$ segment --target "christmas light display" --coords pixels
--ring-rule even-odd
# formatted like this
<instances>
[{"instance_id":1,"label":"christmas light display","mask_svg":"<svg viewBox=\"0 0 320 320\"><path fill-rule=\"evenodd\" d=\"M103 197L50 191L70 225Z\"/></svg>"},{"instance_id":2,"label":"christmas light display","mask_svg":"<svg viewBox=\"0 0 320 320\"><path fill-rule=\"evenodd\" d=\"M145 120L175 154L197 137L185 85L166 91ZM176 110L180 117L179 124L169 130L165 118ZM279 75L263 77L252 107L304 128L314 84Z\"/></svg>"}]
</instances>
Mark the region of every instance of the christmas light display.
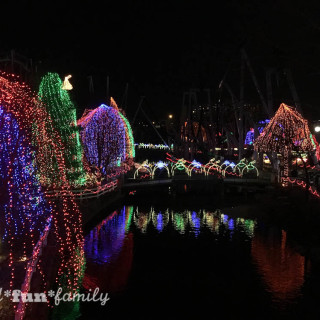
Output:
<instances>
[{"instance_id":1,"label":"christmas light display","mask_svg":"<svg viewBox=\"0 0 320 320\"><path fill-rule=\"evenodd\" d=\"M123 120L123 124L125 129L126 139L126 159L133 159L135 156L134 140L133 135L132 129L130 124L126 117L119 111L119 114L122 120Z\"/></svg>"},{"instance_id":2,"label":"christmas light display","mask_svg":"<svg viewBox=\"0 0 320 320\"><path fill-rule=\"evenodd\" d=\"M244 144L247 145L253 145L254 141L255 141L254 136L254 128L250 128L246 135L245 142ZM265 127L265 126L271 121L267 119L263 121L259 121L258 126L258 131L261 135L261 133Z\"/></svg>"},{"instance_id":3,"label":"christmas light display","mask_svg":"<svg viewBox=\"0 0 320 320\"><path fill-rule=\"evenodd\" d=\"M58 133L54 128L50 116L29 87L15 76L1 73L0 80L1 134L0 156L1 160L1 185L8 190L3 192L9 196L1 199L6 212L7 238L10 249L9 258L9 266L13 269L9 288L12 288L15 280L13 259L16 252L25 251L26 258L37 262L29 274L39 271L45 279L42 262L34 257L39 256L40 247L36 246L37 238L45 236L44 228L48 226L48 216L50 212L50 232L57 249L56 261L58 268L58 280L64 274L68 274L67 287L70 292L75 292L79 287L80 275L84 261L82 252L83 242L81 214L70 190L64 156L64 146ZM59 189L60 198L57 202L46 197L47 207L45 205L39 189L41 182L48 182L51 178L50 183L42 185L45 189L50 187ZM19 241L19 222L23 220L25 243ZM17 318L22 318L23 307L17 311ZM44 293L48 285L44 279L43 284ZM31 253L24 248L34 247ZM50 208L49 212L45 208Z\"/></svg>"},{"instance_id":4,"label":"christmas light display","mask_svg":"<svg viewBox=\"0 0 320 320\"><path fill-rule=\"evenodd\" d=\"M15 270L14 262L18 260L25 261L31 254L36 241L45 227L45 222L51 213L50 206L46 201L42 192L40 184L36 179L33 152L31 148L31 144L27 137L12 114L7 112L4 107L0 106L0 192L1 196L0 201L0 210L2 214L0 218L0 225L4 225L4 229L0 232L7 244L9 252L9 266L11 270L10 289L14 286Z\"/></svg>"},{"instance_id":5,"label":"christmas light display","mask_svg":"<svg viewBox=\"0 0 320 320\"><path fill-rule=\"evenodd\" d=\"M141 149L155 149L166 150L170 150L170 147L168 145L160 144L143 143L137 143L135 144L134 144L136 148Z\"/></svg>"},{"instance_id":6,"label":"christmas light display","mask_svg":"<svg viewBox=\"0 0 320 320\"><path fill-rule=\"evenodd\" d=\"M110 99L110 106L116 110L117 110L123 122L123 124L125 129L126 137L126 158L129 159L133 159L135 156L135 150L134 146L135 146L133 135L133 132L130 124L128 120L124 115L122 110L119 109L117 104L115 100L114 100L112 96Z\"/></svg>"},{"instance_id":7,"label":"christmas light display","mask_svg":"<svg viewBox=\"0 0 320 320\"><path fill-rule=\"evenodd\" d=\"M256 140L253 147L259 152L276 152L283 155L284 177L287 178L289 174L289 155L291 151L304 152L313 151L313 145L310 136L311 134L308 126L308 122L295 110L286 104L282 103L276 113ZM286 181L284 185L287 185Z\"/></svg>"},{"instance_id":8,"label":"christmas light display","mask_svg":"<svg viewBox=\"0 0 320 320\"><path fill-rule=\"evenodd\" d=\"M126 128L124 124L125 122L120 115L118 110L112 107L103 104L94 110L85 110L85 111L82 117L78 122L78 124L82 129L80 133L83 145L85 157L89 161L90 165L98 168L106 176L112 168L120 166L122 162L126 160L127 149L126 138Z\"/></svg>"},{"instance_id":9,"label":"christmas light display","mask_svg":"<svg viewBox=\"0 0 320 320\"><path fill-rule=\"evenodd\" d=\"M74 185L84 185L86 182L85 172L83 166L83 153L80 141L79 132L77 125L77 120L76 109L69 96L67 90L70 90L72 84L68 84L70 76L66 77L64 85L57 73L47 73L42 79L39 88L39 98L46 108L51 117L54 128L57 130L65 146L64 154L69 182Z\"/></svg>"}]
</instances>

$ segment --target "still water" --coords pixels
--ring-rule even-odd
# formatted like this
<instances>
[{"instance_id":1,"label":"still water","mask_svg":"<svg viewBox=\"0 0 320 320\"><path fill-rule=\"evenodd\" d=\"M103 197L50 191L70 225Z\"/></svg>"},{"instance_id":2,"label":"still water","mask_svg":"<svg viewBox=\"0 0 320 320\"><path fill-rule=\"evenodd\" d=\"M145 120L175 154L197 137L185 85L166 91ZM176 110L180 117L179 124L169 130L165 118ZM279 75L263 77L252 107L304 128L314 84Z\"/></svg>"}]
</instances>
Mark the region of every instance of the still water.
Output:
<instances>
[{"instance_id":1,"label":"still water","mask_svg":"<svg viewBox=\"0 0 320 320\"><path fill-rule=\"evenodd\" d=\"M278 227L264 225L261 221L242 218L228 215L228 211L216 209L211 211L202 209L196 211L186 210L178 211L165 207L134 206L130 205L118 209L87 233L85 240L86 268L83 285L85 291L99 287L101 292L108 292L110 299L103 308L97 303L82 303L81 307L82 319L213 319L320 319L319 305L319 274L311 263L295 249L286 232Z\"/></svg>"}]
</instances>

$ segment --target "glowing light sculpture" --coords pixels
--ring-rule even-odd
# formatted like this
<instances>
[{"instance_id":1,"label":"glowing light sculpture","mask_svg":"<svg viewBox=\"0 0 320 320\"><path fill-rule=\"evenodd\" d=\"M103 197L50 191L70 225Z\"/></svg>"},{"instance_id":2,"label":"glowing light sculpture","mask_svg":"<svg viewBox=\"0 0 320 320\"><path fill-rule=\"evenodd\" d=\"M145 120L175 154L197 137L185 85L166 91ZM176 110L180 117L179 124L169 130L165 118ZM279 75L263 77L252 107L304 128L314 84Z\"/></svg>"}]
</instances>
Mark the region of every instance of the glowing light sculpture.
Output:
<instances>
[{"instance_id":1,"label":"glowing light sculpture","mask_svg":"<svg viewBox=\"0 0 320 320\"><path fill-rule=\"evenodd\" d=\"M242 169L241 174L242 177L245 173L246 172L248 173L253 171L255 172L257 177L259 177L259 171L254 164L257 162L254 160L250 162Z\"/></svg>"},{"instance_id":2,"label":"glowing light sculpture","mask_svg":"<svg viewBox=\"0 0 320 320\"><path fill-rule=\"evenodd\" d=\"M64 155L68 178L71 184L76 185L84 185L86 182L85 171L83 165L83 152L80 140L77 124L76 108L71 100L67 91L71 89L72 87L68 79L72 76L67 76L64 85L62 82L58 74L48 72L42 79L39 88L39 99L45 106L52 120L54 128L57 130L65 146Z\"/></svg>"},{"instance_id":3,"label":"glowing light sculpture","mask_svg":"<svg viewBox=\"0 0 320 320\"><path fill-rule=\"evenodd\" d=\"M202 165L201 163L196 161L197 160L193 160L188 166L187 168L188 172L188 174L191 178L192 172L193 171L195 171L199 173L202 173Z\"/></svg>"},{"instance_id":4,"label":"glowing light sculpture","mask_svg":"<svg viewBox=\"0 0 320 320\"><path fill-rule=\"evenodd\" d=\"M208 163L205 166L205 167L204 171L206 176L208 176L210 174L210 170L214 170L220 173L221 169L220 171L220 164L219 166L220 160L215 160L215 158L211 158L213 159L210 159Z\"/></svg>"},{"instance_id":5,"label":"glowing light sculpture","mask_svg":"<svg viewBox=\"0 0 320 320\"><path fill-rule=\"evenodd\" d=\"M233 171L236 173L237 173L237 170L239 175L242 176L242 173L244 169L247 165L247 161L244 157L244 159L241 159L238 164L234 167Z\"/></svg>"},{"instance_id":6,"label":"glowing light sculpture","mask_svg":"<svg viewBox=\"0 0 320 320\"><path fill-rule=\"evenodd\" d=\"M168 177L169 179L170 177L170 171L168 167L168 164L162 161L158 161L158 162L154 164L152 169L151 178L154 179L155 173L156 170L158 169L163 170L161 169L166 169Z\"/></svg>"},{"instance_id":7,"label":"glowing light sculpture","mask_svg":"<svg viewBox=\"0 0 320 320\"><path fill-rule=\"evenodd\" d=\"M283 154L283 162L284 170L283 175L285 186L289 185L287 181L289 174L289 155L291 151L306 152L314 150L310 136L311 134L308 125L308 121L301 116L296 110L286 104L282 103L272 119L270 121L256 140L253 147L259 152L275 152Z\"/></svg>"},{"instance_id":8,"label":"glowing light sculpture","mask_svg":"<svg viewBox=\"0 0 320 320\"><path fill-rule=\"evenodd\" d=\"M186 165L186 160L182 158L183 159L178 159L178 161L172 165L171 172L171 176L173 177L175 173L176 170L183 171L184 171L189 175L188 167Z\"/></svg>"},{"instance_id":9,"label":"glowing light sculpture","mask_svg":"<svg viewBox=\"0 0 320 320\"><path fill-rule=\"evenodd\" d=\"M126 129L126 125L124 119L120 114L118 110L112 107L103 104L93 110L86 110L81 118L78 122L78 124L82 129L80 134L83 145L85 157L89 161L90 165L99 168L103 175L107 175L109 171L116 167L120 167L121 163L126 160L127 149L126 134L130 135ZM130 136L129 148L130 150L133 143ZM127 152L133 157L133 151L131 150Z\"/></svg>"},{"instance_id":10,"label":"glowing light sculpture","mask_svg":"<svg viewBox=\"0 0 320 320\"><path fill-rule=\"evenodd\" d=\"M152 165L148 163L148 160L147 160L140 164L137 164L137 167L134 174L134 179L137 179L139 174L139 172L148 173L150 177L153 177L154 175L153 168L152 170Z\"/></svg>"}]
</instances>

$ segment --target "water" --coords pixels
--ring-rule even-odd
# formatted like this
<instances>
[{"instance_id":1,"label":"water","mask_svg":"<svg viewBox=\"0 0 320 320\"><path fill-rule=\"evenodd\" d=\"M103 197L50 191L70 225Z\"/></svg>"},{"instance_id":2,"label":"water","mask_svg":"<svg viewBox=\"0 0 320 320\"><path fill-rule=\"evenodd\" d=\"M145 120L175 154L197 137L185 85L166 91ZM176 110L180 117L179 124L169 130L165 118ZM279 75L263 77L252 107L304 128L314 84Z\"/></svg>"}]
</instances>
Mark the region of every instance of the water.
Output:
<instances>
[{"instance_id":1,"label":"water","mask_svg":"<svg viewBox=\"0 0 320 320\"><path fill-rule=\"evenodd\" d=\"M88 233L85 240L85 250L87 262L83 285L85 293L99 286L101 292L108 292L110 299L104 307L96 303L82 303L81 307L82 319L187 319L191 318L200 319L288 319L319 319L319 273L311 263L295 249L287 233L279 227L266 225L260 221L247 219L228 214L227 210L183 210L179 211L166 207L130 206L120 208L112 213Z\"/></svg>"}]
</instances>

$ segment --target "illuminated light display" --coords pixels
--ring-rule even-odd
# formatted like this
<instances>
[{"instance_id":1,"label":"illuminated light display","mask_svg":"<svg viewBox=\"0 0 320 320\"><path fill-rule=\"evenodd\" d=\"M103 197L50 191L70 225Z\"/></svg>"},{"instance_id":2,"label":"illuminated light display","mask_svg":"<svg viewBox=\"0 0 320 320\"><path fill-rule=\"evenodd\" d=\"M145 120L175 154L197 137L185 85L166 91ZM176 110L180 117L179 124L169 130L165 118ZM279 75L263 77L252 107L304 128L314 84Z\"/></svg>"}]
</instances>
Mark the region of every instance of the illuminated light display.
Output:
<instances>
[{"instance_id":1,"label":"illuminated light display","mask_svg":"<svg viewBox=\"0 0 320 320\"><path fill-rule=\"evenodd\" d=\"M139 149L155 149L166 150L170 150L170 147L168 145L160 144L143 143L135 143L134 146Z\"/></svg>"},{"instance_id":2,"label":"illuminated light display","mask_svg":"<svg viewBox=\"0 0 320 320\"><path fill-rule=\"evenodd\" d=\"M244 144L247 145L253 145L254 141L254 128L250 128L246 135L245 142ZM258 131L261 135L261 133L266 125L271 121L267 119L268 120L260 121L259 120L258 127Z\"/></svg>"},{"instance_id":3,"label":"illuminated light display","mask_svg":"<svg viewBox=\"0 0 320 320\"><path fill-rule=\"evenodd\" d=\"M151 164L148 163L148 160L145 160L144 162L140 164L138 163L135 164L136 168L134 175L134 179L138 178L139 174L139 172L143 173L143 174L147 173L149 175L147 176L153 177L153 171L151 167Z\"/></svg>"},{"instance_id":4,"label":"illuminated light display","mask_svg":"<svg viewBox=\"0 0 320 320\"><path fill-rule=\"evenodd\" d=\"M186 163L187 161L183 159L178 159L177 162L172 165L171 172L171 174L172 178L175 174L175 173L176 170L181 171L185 171L189 176L189 171L187 165L186 167Z\"/></svg>"},{"instance_id":5,"label":"illuminated light display","mask_svg":"<svg viewBox=\"0 0 320 320\"><path fill-rule=\"evenodd\" d=\"M78 125L82 128L81 135L85 156L91 166L99 169L103 175L107 175L113 168L118 167L126 160L127 149L126 136L126 129L125 122L120 115L118 110L112 107L103 104L93 110L86 110L81 118L78 122Z\"/></svg>"},{"instance_id":6,"label":"illuminated light display","mask_svg":"<svg viewBox=\"0 0 320 320\"><path fill-rule=\"evenodd\" d=\"M205 166L205 171L204 171L207 176L209 175L211 170L218 171L219 173L221 172L219 162L220 164L220 160L215 160L217 159L213 158L211 159L210 159L208 163Z\"/></svg>"},{"instance_id":7,"label":"illuminated light display","mask_svg":"<svg viewBox=\"0 0 320 320\"><path fill-rule=\"evenodd\" d=\"M276 152L283 155L283 164L284 170L283 174L284 178L284 186L288 186L286 180L289 175L289 156L292 151L304 152L313 150L313 145L310 136L311 134L308 125L308 121L301 116L297 111L283 103L282 103L274 116L270 121L256 140L253 147L259 152Z\"/></svg>"},{"instance_id":8,"label":"illuminated light display","mask_svg":"<svg viewBox=\"0 0 320 320\"><path fill-rule=\"evenodd\" d=\"M155 176L155 172L157 169L161 169L160 170L165 168L167 172L167 176L170 177L170 173L169 166L168 164L163 162L164 161L157 161L159 162L155 163L153 167L151 172L152 172L151 177L153 180Z\"/></svg>"},{"instance_id":9,"label":"illuminated light display","mask_svg":"<svg viewBox=\"0 0 320 320\"><path fill-rule=\"evenodd\" d=\"M250 162L242 169L241 176L242 176L247 172L248 174L252 172L256 172L255 173L257 177L259 176L259 172L255 165L253 165L257 162L255 160Z\"/></svg>"},{"instance_id":10,"label":"illuminated light display","mask_svg":"<svg viewBox=\"0 0 320 320\"><path fill-rule=\"evenodd\" d=\"M1 220L4 219L4 230L1 230L4 239L7 243L9 254L8 264L11 269L10 290L15 284L15 268L14 261L20 260L25 261L30 256L37 240L45 228L46 219L51 216L51 209L42 192L40 184L36 178L35 174L36 170L33 157L33 152L30 141L25 134L12 114L7 112L4 108L0 106L0 188L1 192L0 207L2 215Z\"/></svg>"},{"instance_id":11,"label":"illuminated light display","mask_svg":"<svg viewBox=\"0 0 320 320\"><path fill-rule=\"evenodd\" d=\"M110 100L110 106L116 110L119 114L123 122L123 126L125 127L126 141L126 159L133 159L135 156L135 145L133 136L133 132L130 124L128 120L123 113L125 113L120 109L119 109L117 104L113 97L111 97Z\"/></svg>"},{"instance_id":12,"label":"illuminated light display","mask_svg":"<svg viewBox=\"0 0 320 320\"><path fill-rule=\"evenodd\" d=\"M73 76L69 75L65 77L62 87L62 89L67 90L72 90L73 88L73 87L69 81L69 79Z\"/></svg>"},{"instance_id":13,"label":"illuminated light display","mask_svg":"<svg viewBox=\"0 0 320 320\"><path fill-rule=\"evenodd\" d=\"M119 114L122 120L123 120L123 124L125 128L126 140L126 159L133 159L135 156L134 139L132 129L130 124L127 118L119 111Z\"/></svg>"},{"instance_id":14,"label":"illuminated light display","mask_svg":"<svg viewBox=\"0 0 320 320\"><path fill-rule=\"evenodd\" d=\"M71 184L76 185L84 185L86 182L86 178L83 163L83 152L80 140L78 127L77 126L77 120L76 109L69 96L69 93L65 89L59 76L57 73L47 73L42 79L39 88L39 98L46 108L51 117L54 128L57 130L65 146L64 155L68 178ZM64 80L68 82L69 76Z\"/></svg>"},{"instance_id":15,"label":"illuminated light display","mask_svg":"<svg viewBox=\"0 0 320 320\"><path fill-rule=\"evenodd\" d=\"M1 130L7 130L6 135L2 131L1 158L5 159L7 154L11 157L6 164L10 171L5 178L1 178L1 184L9 182L9 192L13 194L3 203L9 203L9 210L14 210L13 199L18 196L17 203L21 203L18 216L8 211L7 222L10 251L17 253L23 249L28 258L22 257L21 262L30 259L36 261L35 257L39 256L41 246L37 246L36 242L41 240L45 234L43 228L39 237L37 233L38 224L44 228L48 226L48 214L41 214L44 209L41 194L36 188L36 178L42 184L45 191L48 187L59 189L59 193L62 197L56 202L46 197L46 202L50 210L50 221L52 238L56 245L57 252L56 261L58 269L57 285L62 284L64 274L71 275L65 282L65 287L70 292L75 293L79 288L84 262L82 251L83 246L82 225L82 217L70 189L64 155L64 146L58 133L54 128L51 118L42 103L26 84L13 75L1 73L0 80L0 104L2 111ZM24 228L29 228L28 232L25 232L26 242L19 243L14 245L19 237L15 234L16 226L13 220L20 216L25 220ZM31 271L26 273L26 283L33 272L40 272L43 276L43 288L45 292L47 286L40 259L33 267ZM9 266L12 270L10 287L12 290L15 279L14 275L13 252L9 257ZM17 311L18 318L22 318L23 308ZM29 201L23 203L26 195L28 191ZM33 249L31 253L26 251L31 245ZM33 215L32 210L36 210L38 215ZM13 155L15 164L11 165ZM12 177L13 169L17 174ZM9 145L12 153L9 152ZM25 181L23 186L20 184ZM15 141L15 145L11 144ZM3 148L7 148L6 152Z\"/></svg>"}]
</instances>

